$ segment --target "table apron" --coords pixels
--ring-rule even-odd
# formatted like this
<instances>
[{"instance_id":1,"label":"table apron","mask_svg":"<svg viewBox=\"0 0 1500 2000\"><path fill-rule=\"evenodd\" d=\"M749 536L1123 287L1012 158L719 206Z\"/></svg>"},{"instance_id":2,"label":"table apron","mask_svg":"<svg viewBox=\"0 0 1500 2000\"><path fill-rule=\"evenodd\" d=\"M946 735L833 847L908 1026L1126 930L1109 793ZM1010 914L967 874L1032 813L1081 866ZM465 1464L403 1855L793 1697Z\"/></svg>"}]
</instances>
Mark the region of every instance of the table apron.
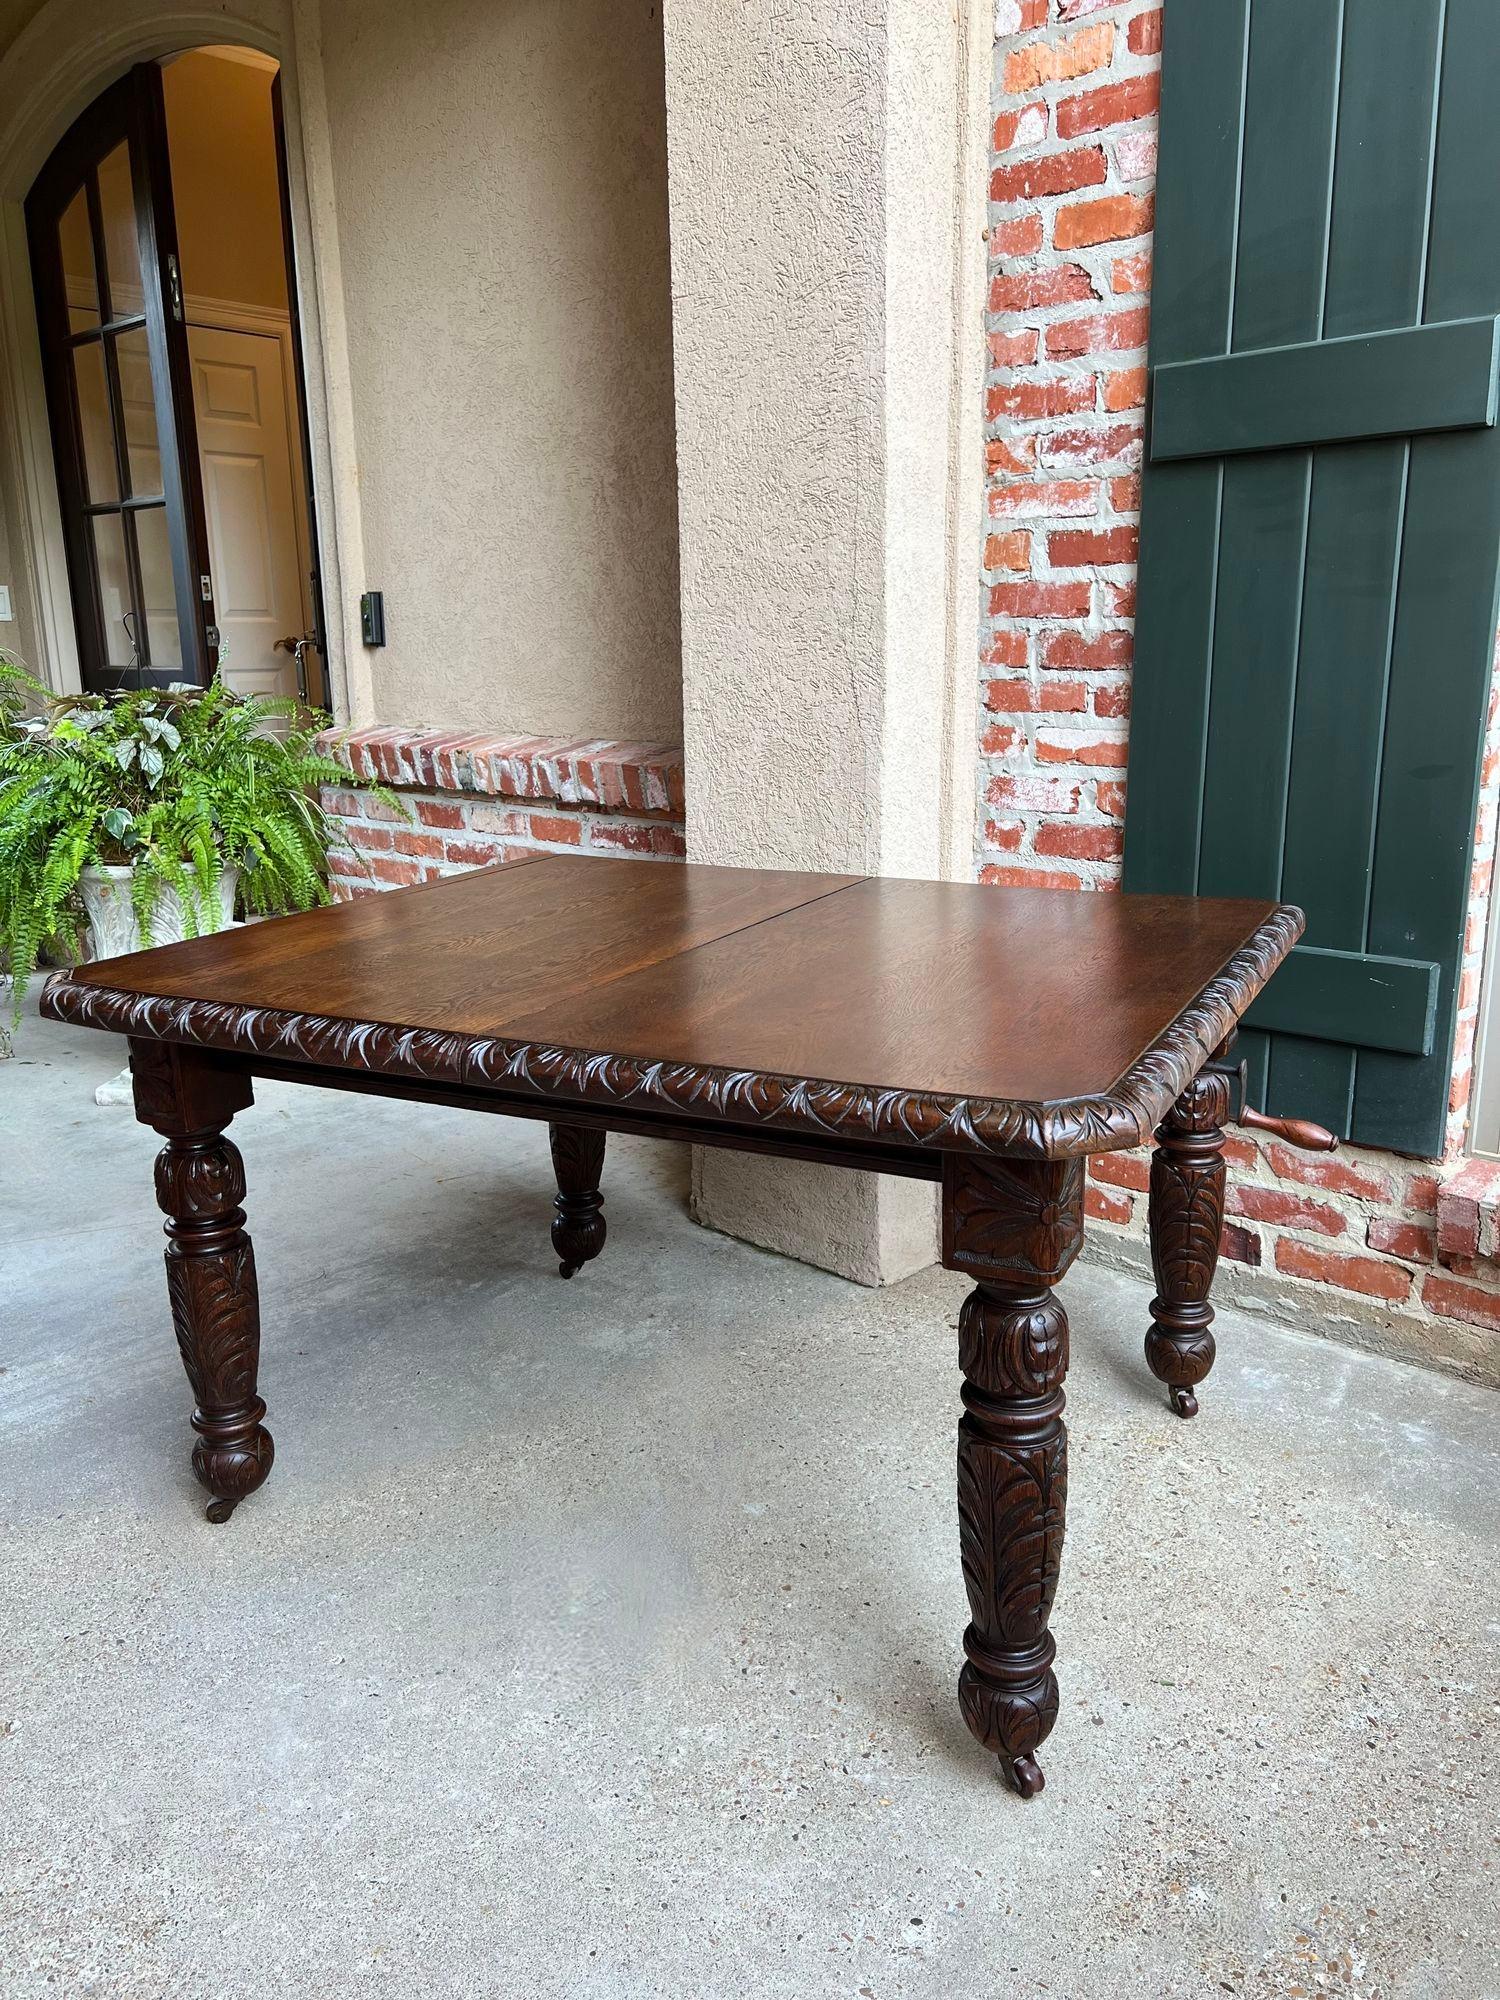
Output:
<instances>
[{"instance_id":1,"label":"table apron","mask_svg":"<svg viewBox=\"0 0 1500 2000\"><path fill-rule=\"evenodd\" d=\"M819 1162L855 1170L937 1182L942 1178L942 1152L875 1141L855 1144L687 1116L619 1111L594 1105L453 1086L215 1050L202 1052L214 1067L255 1077L393 1098L672 1141Z\"/></svg>"}]
</instances>

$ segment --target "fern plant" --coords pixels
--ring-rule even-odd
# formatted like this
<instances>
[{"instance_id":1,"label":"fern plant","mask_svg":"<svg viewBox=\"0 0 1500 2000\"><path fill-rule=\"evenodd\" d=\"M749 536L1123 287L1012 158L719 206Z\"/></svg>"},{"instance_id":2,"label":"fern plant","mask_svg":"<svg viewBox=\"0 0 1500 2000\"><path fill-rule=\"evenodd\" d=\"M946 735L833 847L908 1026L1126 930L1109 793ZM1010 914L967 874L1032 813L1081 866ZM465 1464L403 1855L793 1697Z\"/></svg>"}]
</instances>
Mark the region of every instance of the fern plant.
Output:
<instances>
[{"instance_id":1,"label":"fern plant","mask_svg":"<svg viewBox=\"0 0 1500 2000\"><path fill-rule=\"evenodd\" d=\"M189 936L217 928L220 884L226 868L239 868L239 899L249 912L271 914L328 902L326 853L334 835L317 796L320 784L348 782L348 771L314 746L326 719L289 701L237 696L220 680L208 685L57 697L19 665L0 657L0 965L14 980L16 1018L43 943L53 939L76 951L82 918L78 879L89 865L129 866L134 909L144 943L152 943L153 919L164 890L176 892Z\"/></svg>"}]
</instances>

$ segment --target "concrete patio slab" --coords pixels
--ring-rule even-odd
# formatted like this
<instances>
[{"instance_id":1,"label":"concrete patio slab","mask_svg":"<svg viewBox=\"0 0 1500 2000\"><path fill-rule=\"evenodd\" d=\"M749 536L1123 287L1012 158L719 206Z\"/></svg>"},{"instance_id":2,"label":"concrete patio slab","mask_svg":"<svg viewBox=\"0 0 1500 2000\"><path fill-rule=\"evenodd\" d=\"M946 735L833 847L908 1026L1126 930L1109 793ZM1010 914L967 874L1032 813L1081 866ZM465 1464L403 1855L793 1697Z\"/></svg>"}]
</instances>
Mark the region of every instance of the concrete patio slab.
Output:
<instances>
[{"instance_id":1,"label":"concrete patio slab","mask_svg":"<svg viewBox=\"0 0 1500 2000\"><path fill-rule=\"evenodd\" d=\"M551 1188L544 1127L273 1086L237 1122L261 1271L273 1476L224 1528L207 1525L188 1467L188 1397L166 1314L150 1133L91 1093L121 1062L117 1043L28 1020L0 1077L0 1991L6 1996L225 1996L754 1996L1053 1996L1055 2000L1337 1993L1378 2000L1478 2000L1500 1994L1497 1876L1500 1404L1491 1394L1226 1311L1201 1418L1179 1423L1143 1367L1144 1286L1119 1272L1074 1271L1071 1533L1055 1620L1064 1701L1040 1801L1023 1806L965 1732L953 1697L965 1611L954 1523L955 1326L964 1281L937 1271L874 1293L693 1227L674 1149L611 1141L605 1256L565 1286L546 1245Z\"/></svg>"}]
</instances>

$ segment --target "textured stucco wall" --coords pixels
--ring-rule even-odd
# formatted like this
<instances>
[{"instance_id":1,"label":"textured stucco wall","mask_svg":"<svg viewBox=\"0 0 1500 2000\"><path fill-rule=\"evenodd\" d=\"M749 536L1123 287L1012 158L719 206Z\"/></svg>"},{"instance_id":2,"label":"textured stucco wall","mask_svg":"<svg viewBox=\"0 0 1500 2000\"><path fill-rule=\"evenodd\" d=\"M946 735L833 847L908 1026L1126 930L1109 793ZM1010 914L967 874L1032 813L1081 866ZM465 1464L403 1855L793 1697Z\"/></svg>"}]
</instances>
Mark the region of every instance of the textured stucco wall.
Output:
<instances>
[{"instance_id":1,"label":"textured stucco wall","mask_svg":"<svg viewBox=\"0 0 1500 2000\"><path fill-rule=\"evenodd\" d=\"M369 661L376 720L499 726L512 731L674 739L681 728L670 304L660 5L648 0L322 0L321 38L358 461L365 586L385 590L389 645Z\"/></svg>"},{"instance_id":2,"label":"textured stucco wall","mask_svg":"<svg viewBox=\"0 0 1500 2000\"><path fill-rule=\"evenodd\" d=\"M0 56L7 51L20 33L41 11L45 0L0 0Z\"/></svg>"},{"instance_id":3,"label":"textured stucco wall","mask_svg":"<svg viewBox=\"0 0 1500 2000\"><path fill-rule=\"evenodd\" d=\"M682 572L685 753L690 857L722 863L932 876L968 869L973 741L961 748L976 627L971 564L978 556L983 167L969 143L984 128L983 72L968 15L910 0L809 0L795 10L762 0L667 0L666 41ZM713 1154L697 1163L696 1212L712 1224L871 1283L899 1276L933 1257L931 1190L823 1169Z\"/></svg>"},{"instance_id":4,"label":"textured stucco wall","mask_svg":"<svg viewBox=\"0 0 1500 2000\"><path fill-rule=\"evenodd\" d=\"M724 863L865 871L878 859L884 687L883 43L858 0L823 0L791 11L762 0L667 0L667 53L690 845L695 857Z\"/></svg>"}]
</instances>

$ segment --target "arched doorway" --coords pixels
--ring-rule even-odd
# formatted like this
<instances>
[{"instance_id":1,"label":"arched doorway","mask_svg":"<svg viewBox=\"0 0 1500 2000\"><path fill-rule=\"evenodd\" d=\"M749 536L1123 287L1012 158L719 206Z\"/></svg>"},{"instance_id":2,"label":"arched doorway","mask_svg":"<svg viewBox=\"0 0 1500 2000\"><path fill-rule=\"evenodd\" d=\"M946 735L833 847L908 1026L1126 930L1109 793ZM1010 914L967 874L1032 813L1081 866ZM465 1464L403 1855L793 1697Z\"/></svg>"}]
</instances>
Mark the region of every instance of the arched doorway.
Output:
<instances>
[{"instance_id":1,"label":"arched doorway","mask_svg":"<svg viewBox=\"0 0 1500 2000\"><path fill-rule=\"evenodd\" d=\"M327 700L306 420L288 250L286 171L276 62L245 48L204 48L132 67L75 121L36 178L25 209L80 674L84 686L103 689L223 676L242 691Z\"/></svg>"}]
</instances>

